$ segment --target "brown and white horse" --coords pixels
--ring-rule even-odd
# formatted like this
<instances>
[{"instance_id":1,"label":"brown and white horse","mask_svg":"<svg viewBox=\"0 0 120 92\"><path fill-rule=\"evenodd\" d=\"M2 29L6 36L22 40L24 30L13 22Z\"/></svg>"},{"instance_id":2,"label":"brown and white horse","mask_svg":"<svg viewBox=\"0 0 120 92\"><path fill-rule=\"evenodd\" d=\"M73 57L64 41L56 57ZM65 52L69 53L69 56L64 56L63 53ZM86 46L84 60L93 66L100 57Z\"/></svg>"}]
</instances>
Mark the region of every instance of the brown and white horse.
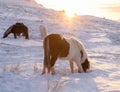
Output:
<instances>
[{"instance_id":1,"label":"brown and white horse","mask_svg":"<svg viewBox=\"0 0 120 92\"><path fill-rule=\"evenodd\" d=\"M70 64L70 68L72 73L73 73L73 60L76 63L78 70L79 73L87 72L88 71L90 67L90 63L89 63L86 51L83 45L80 41L75 38L65 38L63 37L59 34L51 34L47 36L46 36L43 42L44 51L44 55L43 70L42 74L49 73L53 74L55 73L54 69L54 65L57 59L69 60Z\"/></svg>"}]
</instances>

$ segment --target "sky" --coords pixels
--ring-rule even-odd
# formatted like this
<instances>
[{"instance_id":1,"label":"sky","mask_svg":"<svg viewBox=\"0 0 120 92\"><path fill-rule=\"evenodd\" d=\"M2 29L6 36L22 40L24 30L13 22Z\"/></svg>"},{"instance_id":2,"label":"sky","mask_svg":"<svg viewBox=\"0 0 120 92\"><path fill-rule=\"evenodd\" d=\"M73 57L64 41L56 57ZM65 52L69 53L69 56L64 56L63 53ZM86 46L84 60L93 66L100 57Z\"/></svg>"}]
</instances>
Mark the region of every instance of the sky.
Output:
<instances>
[{"instance_id":1,"label":"sky","mask_svg":"<svg viewBox=\"0 0 120 92\"><path fill-rule=\"evenodd\" d=\"M64 10L66 11L66 15L71 16L75 13L79 15L92 15L100 17L102 17L114 20L119 20L120 18L120 0L83 0L85 1L81 0L35 0L36 2L41 4L45 7L47 8L51 8L57 10Z\"/></svg>"}]
</instances>

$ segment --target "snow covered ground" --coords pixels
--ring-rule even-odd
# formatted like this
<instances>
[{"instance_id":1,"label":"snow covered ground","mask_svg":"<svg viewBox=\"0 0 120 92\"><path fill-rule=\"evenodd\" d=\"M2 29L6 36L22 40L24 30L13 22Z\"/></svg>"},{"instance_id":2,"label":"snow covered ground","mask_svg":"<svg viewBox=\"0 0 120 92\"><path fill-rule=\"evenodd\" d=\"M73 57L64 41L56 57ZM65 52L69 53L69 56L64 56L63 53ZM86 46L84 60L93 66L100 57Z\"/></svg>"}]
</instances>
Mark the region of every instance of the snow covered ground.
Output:
<instances>
[{"instance_id":1,"label":"snow covered ground","mask_svg":"<svg viewBox=\"0 0 120 92\"><path fill-rule=\"evenodd\" d=\"M49 9L47 9L40 5L37 5L34 1L30 0L0 0L0 57L0 92L120 92L120 35L120 23L115 21L104 19L106 18L99 18L92 16L77 16L71 20L63 15L65 14ZM92 72L88 73L77 73L75 68L75 73L71 74L69 67L69 63L66 61L57 60L55 67L56 71L56 75L41 75L43 64L42 66L43 60L43 52L42 41L40 38L39 26L42 25L46 26L48 30L48 34L53 33L60 33L65 36L74 36L81 40L84 44L87 50L89 58L91 62L91 68ZM23 36L16 39L14 39L12 34L8 36L8 38L2 39L3 34L7 28L17 22L22 22L29 27L30 40L25 40Z\"/></svg>"}]
</instances>

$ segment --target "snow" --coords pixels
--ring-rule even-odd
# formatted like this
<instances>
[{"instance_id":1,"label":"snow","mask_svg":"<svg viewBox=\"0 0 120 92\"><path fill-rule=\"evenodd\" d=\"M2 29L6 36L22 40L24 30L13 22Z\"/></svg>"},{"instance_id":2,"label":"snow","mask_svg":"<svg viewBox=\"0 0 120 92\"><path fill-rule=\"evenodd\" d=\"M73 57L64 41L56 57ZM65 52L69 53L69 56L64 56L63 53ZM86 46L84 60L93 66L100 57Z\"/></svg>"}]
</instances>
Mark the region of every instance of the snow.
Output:
<instances>
[{"instance_id":1,"label":"snow","mask_svg":"<svg viewBox=\"0 0 120 92\"><path fill-rule=\"evenodd\" d=\"M41 5L36 4L33 0L0 0L0 23L1 21L0 28L0 92L57 92L120 92L120 67L119 63L120 59L120 23L115 21L109 20L104 18L100 18L93 16L76 16L76 18L70 19L65 17L63 13L49 9L45 8ZM84 44L88 54L91 64L91 72L87 73L77 73L75 68L75 73L71 74L68 61L64 61L58 60L55 66L56 74L54 75L41 75L42 70L43 66L43 50L42 41L40 38L40 32L39 27L41 24L46 26L48 29L48 34L53 33L60 33L65 36L69 37L74 36L81 40ZM17 22L22 22L29 27L30 40L27 40L23 37L19 37L15 40L12 34L8 36L8 38L2 39L3 34L7 28Z\"/></svg>"}]
</instances>

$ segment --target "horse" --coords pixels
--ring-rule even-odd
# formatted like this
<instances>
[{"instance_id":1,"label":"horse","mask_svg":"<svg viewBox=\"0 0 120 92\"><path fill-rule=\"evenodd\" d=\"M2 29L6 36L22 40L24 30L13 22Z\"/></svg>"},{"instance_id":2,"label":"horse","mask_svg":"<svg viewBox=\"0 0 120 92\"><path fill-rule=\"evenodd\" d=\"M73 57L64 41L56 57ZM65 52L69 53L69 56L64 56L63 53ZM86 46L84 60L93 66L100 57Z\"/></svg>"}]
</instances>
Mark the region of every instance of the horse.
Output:
<instances>
[{"instance_id":1,"label":"horse","mask_svg":"<svg viewBox=\"0 0 120 92\"><path fill-rule=\"evenodd\" d=\"M43 69L42 74L46 74L44 73L51 74L55 74L54 66L57 60L58 59L65 60L69 60L71 73L73 73L73 67L74 69L73 65L74 63L76 64L78 69L78 73L81 73L88 72L90 68L90 61L89 63L87 53L85 49L85 48L82 43L82 42L78 40L78 39L74 37L68 38L64 37L59 34L50 34L46 36L43 41L44 54Z\"/></svg>"},{"instance_id":2,"label":"horse","mask_svg":"<svg viewBox=\"0 0 120 92\"><path fill-rule=\"evenodd\" d=\"M25 36L25 39L29 39L28 29L27 26L22 23L16 22L18 23L16 23L8 28L5 32L4 31L3 38L9 37L7 36L12 33L13 34L15 39L16 39L18 35L19 37L22 33L22 36Z\"/></svg>"}]
</instances>

